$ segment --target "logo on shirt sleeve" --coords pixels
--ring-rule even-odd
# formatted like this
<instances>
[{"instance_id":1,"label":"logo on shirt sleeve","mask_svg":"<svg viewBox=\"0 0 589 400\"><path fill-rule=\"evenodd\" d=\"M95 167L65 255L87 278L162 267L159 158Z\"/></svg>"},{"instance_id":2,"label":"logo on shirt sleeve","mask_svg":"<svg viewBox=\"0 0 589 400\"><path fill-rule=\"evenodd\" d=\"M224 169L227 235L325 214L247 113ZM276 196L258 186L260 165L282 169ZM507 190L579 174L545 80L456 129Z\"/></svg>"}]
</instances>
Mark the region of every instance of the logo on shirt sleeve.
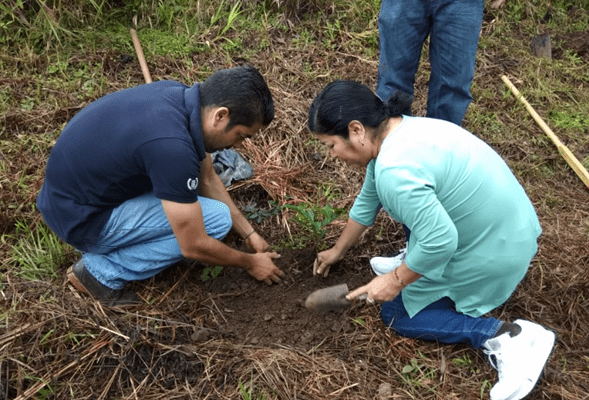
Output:
<instances>
[{"instance_id":1,"label":"logo on shirt sleeve","mask_svg":"<svg viewBox=\"0 0 589 400\"><path fill-rule=\"evenodd\" d=\"M196 190L198 187L198 178L189 178L187 182L187 186L189 190Z\"/></svg>"}]
</instances>

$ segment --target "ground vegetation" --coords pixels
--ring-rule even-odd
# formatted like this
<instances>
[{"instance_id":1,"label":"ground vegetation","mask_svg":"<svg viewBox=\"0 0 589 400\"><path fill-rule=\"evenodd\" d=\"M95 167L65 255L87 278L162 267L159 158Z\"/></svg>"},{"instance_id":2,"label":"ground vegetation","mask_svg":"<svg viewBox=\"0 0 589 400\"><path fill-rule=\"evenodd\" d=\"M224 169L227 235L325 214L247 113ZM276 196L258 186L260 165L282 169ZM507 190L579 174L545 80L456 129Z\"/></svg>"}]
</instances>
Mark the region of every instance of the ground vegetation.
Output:
<instances>
[{"instance_id":1,"label":"ground vegetation","mask_svg":"<svg viewBox=\"0 0 589 400\"><path fill-rule=\"evenodd\" d=\"M359 303L347 309L320 314L304 308L304 298L315 289L344 282L355 288L373 277L368 262L372 256L391 254L403 246L402 228L383 214L327 278L312 277L312 265L319 243L334 244L363 178L362 170L352 170L332 158L306 128L306 111L313 97L332 79L354 79L375 88L378 58L378 0L250 0L92 1L13 0L0 4L0 399L252 399L310 400L333 399L487 399L497 375L482 353L462 345L448 346L399 337L382 325L378 307ZM154 278L132 284L146 304L135 311L109 310L74 290L65 280L65 270L80 256L50 232L35 209L35 198L42 184L47 158L64 125L84 106L109 92L146 83L129 34L131 27L137 30L153 80L173 79L188 84L204 79L214 70L248 63L263 71L276 100L276 120L257 137L245 143L242 154L256 171L252 178L234 183L229 190L256 228L282 256L276 263L288 274L284 284L269 286L254 280L238 269L221 269L189 261L178 263ZM530 196L544 229L528 273L510 300L491 315L507 320L523 318L541 323L558 333L556 348L530 399L571 400L589 399L589 190L501 79L505 74L585 168L589 168L589 4L587 0L493 0L486 3L470 107L463 125L494 148L505 159ZM415 115L424 115L429 72L426 47L416 81ZM309 234L297 213L304 209L337 211L337 218L316 226L320 231ZM531 44L534 37L548 34L551 58L535 56ZM226 243L243 248L241 240L230 233Z\"/></svg>"}]
</instances>

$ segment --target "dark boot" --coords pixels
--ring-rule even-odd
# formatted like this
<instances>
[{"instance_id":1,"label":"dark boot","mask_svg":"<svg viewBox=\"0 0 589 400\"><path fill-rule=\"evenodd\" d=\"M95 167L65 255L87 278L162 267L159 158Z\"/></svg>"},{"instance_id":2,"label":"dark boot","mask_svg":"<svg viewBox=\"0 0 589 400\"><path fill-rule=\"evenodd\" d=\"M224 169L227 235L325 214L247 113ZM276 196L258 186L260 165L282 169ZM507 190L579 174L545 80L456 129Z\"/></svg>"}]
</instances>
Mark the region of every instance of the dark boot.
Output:
<instances>
[{"instance_id":1,"label":"dark boot","mask_svg":"<svg viewBox=\"0 0 589 400\"><path fill-rule=\"evenodd\" d=\"M68 269L67 274L69 280L77 290L91 295L96 300L102 304L109 307L126 307L138 305L142 303L136 294L129 290L121 289L117 290L109 288L101 283L89 273L81 259Z\"/></svg>"}]
</instances>

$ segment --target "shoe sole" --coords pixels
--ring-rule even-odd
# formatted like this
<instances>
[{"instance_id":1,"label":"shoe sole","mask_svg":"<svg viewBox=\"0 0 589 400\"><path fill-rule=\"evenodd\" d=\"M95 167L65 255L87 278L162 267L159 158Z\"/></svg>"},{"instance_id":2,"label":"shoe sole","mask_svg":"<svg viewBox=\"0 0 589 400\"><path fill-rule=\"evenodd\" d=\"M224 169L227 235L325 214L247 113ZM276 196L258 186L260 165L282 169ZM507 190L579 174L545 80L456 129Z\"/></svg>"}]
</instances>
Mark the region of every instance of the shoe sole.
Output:
<instances>
[{"instance_id":1,"label":"shoe sole","mask_svg":"<svg viewBox=\"0 0 589 400\"><path fill-rule=\"evenodd\" d=\"M546 332L534 343L542 342L539 350L534 359L533 368L532 372L525 383L507 400L520 400L527 396L532 391L540 377L544 369L548 359L551 354L554 347L556 336L554 332L546 330Z\"/></svg>"},{"instance_id":2,"label":"shoe sole","mask_svg":"<svg viewBox=\"0 0 589 400\"><path fill-rule=\"evenodd\" d=\"M73 286L79 291L89 295L92 297L88 290L82 285L75 275L73 270L73 266L70 266L67 271L67 275L68 279Z\"/></svg>"}]
</instances>

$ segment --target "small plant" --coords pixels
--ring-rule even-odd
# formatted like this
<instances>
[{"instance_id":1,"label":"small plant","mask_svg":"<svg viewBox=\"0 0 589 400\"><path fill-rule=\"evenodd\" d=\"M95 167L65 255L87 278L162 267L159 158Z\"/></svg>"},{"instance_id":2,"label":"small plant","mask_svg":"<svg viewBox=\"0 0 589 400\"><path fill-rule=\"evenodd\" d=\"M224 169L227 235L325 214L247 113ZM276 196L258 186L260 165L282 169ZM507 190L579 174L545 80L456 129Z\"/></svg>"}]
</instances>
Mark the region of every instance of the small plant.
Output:
<instances>
[{"instance_id":1,"label":"small plant","mask_svg":"<svg viewBox=\"0 0 589 400\"><path fill-rule=\"evenodd\" d=\"M240 392L243 397L243 400L264 400L268 399L267 395L268 395L265 391L256 393L255 395L254 391L253 376L253 372L252 370L249 386L247 389L244 384L242 384L240 380L238 383Z\"/></svg>"},{"instance_id":2,"label":"small plant","mask_svg":"<svg viewBox=\"0 0 589 400\"><path fill-rule=\"evenodd\" d=\"M456 366L461 367L470 366L472 365L472 361L468 355L469 354L463 354L463 356L458 358L454 358L452 361Z\"/></svg>"},{"instance_id":3,"label":"small plant","mask_svg":"<svg viewBox=\"0 0 589 400\"><path fill-rule=\"evenodd\" d=\"M211 279L215 279L220 274L223 269L224 268L220 266L216 266L212 267L208 266L203 269L203 270L201 274L201 279L204 283L205 282Z\"/></svg>"},{"instance_id":4,"label":"small plant","mask_svg":"<svg viewBox=\"0 0 589 400\"><path fill-rule=\"evenodd\" d=\"M262 222L264 219L278 215L280 208L274 201L269 201L270 209L266 209L258 208L255 203L250 203L246 205L243 209L243 214L250 220L254 221L258 223Z\"/></svg>"},{"instance_id":5,"label":"small plant","mask_svg":"<svg viewBox=\"0 0 589 400\"><path fill-rule=\"evenodd\" d=\"M461 368L469 367L467 368L473 373L478 373L479 369L477 365L473 363L473 362L469 356L469 355L465 353L459 358L454 358L452 361L455 365Z\"/></svg>"},{"instance_id":6,"label":"small plant","mask_svg":"<svg viewBox=\"0 0 589 400\"><path fill-rule=\"evenodd\" d=\"M417 384L426 387L430 387L435 378L436 372L436 368L429 367L427 364L431 361L420 352L418 352L420 359L412 358L409 363L404 366L402 370L402 377L405 382L413 385Z\"/></svg>"},{"instance_id":7,"label":"small plant","mask_svg":"<svg viewBox=\"0 0 589 400\"><path fill-rule=\"evenodd\" d=\"M486 379L485 379L482 384L481 386L480 393L480 399L483 399L484 397L484 393L492 388L492 385L490 381Z\"/></svg>"},{"instance_id":8,"label":"small plant","mask_svg":"<svg viewBox=\"0 0 589 400\"><path fill-rule=\"evenodd\" d=\"M576 130L581 131L585 130L589 123L589 117L581 113L571 113L555 111L549 112L549 118L553 121L556 128L567 128Z\"/></svg>"},{"instance_id":9,"label":"small plant","mask_svg":"<svg viewBox=\"0 0 589 400\"><path fill-rule=\"evenodd\" d=\"M290 219L304 229L304 232L302 236L302 240L311 241L317 252L325 246L321 242L327 233L326 226L338 218L343 212L343 210L338 208L334 208L329 205L321 206L312 206L306 203L302 203L298 205L286 205L283 207L295 211L295 217Z\"/></svg>"}]
</instances>

